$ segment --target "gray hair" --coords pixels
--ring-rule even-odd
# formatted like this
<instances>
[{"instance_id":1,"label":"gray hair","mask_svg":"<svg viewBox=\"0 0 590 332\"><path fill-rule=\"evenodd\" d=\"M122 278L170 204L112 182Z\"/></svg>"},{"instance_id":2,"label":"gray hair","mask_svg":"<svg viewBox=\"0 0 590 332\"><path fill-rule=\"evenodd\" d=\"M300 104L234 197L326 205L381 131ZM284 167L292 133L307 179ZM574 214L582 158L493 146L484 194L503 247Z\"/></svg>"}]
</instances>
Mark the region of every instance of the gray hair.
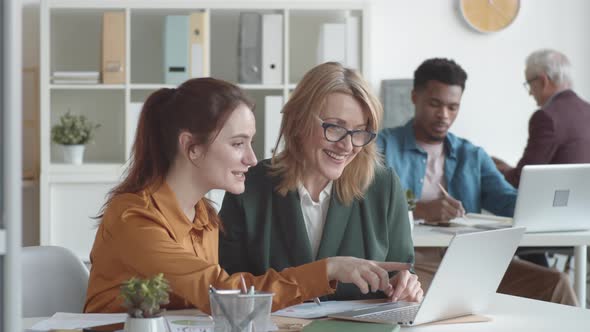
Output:
<instances>
[{"instance_id":1,"label":"gray hair","mask_svg":"<svg viewBox=\"0 0 590 332\"><path fill-rule=\"evenodd\" d=\"M530 54L526 60L526 71L535 74L546 74L549 79L561 88L570 88L572 84L571 73L571 66L567 57L563 54L557 51L549 49L541 49Z\"/></svg>"}]
</instances>

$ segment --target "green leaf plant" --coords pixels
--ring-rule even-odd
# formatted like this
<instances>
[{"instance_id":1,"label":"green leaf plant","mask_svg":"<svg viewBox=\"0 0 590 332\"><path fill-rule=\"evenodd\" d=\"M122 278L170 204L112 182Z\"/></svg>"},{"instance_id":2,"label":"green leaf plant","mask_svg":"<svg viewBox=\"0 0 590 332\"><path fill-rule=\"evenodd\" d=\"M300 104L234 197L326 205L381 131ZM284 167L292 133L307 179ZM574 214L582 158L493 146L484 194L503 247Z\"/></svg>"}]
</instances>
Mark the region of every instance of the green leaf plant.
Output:
<instances>
[{"instance_id":1,"label":"green leaf plant","mask_svg":"<svg viewBox=\"0 0 590 332\"><path fill-rule=\"evenodd\" d=\"M165 311L159 307L169 303L169 293L170 289L168 281L164 277L162 272L151 278L143 279L134 277L122 283L121 288L121 296L124 300L124 304L130 317L137 318L149 318L158 317Z\"/></svg>"},{"instance_id":2,"label":"green leaf plant","mask_svg":"<svg viewBox=\"0 0 590 332\"><path fill-rule=\"evenodd\" d=\"M51 132L51 138L54 143L65 145L72 145L87 144L93 140L95 132L100 126L100 124L95 124L91 122L83 115L76 115L68 111L67 113L60 117L60 122L52 127Z\"/></svg>"}]
</instances>

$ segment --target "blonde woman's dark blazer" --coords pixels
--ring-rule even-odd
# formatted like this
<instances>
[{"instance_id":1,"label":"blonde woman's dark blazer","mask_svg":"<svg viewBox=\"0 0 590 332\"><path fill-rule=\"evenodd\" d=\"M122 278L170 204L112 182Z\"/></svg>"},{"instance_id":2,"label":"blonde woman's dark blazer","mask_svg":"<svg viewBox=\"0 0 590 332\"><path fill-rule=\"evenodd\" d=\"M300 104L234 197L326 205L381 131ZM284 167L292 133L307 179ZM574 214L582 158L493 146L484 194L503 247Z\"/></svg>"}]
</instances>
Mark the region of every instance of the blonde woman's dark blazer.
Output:
<instances>
[{"instance_id":1,"label":"blonde woman's dark blazer","mask_svg":"<svg viewBox=\"0 0 590 332\"><path fill-rule=\"evenodd\" d=\"M331 194L329 207L317 257L313 257L301 209L299 196L297 190L289 192L284 197L275 190L279 179L270 175L268 171L269 160L261 162L246 174L246 191L240 195L226 193L220 213L226 233L220 235L219 257L221 266L230 273L239 272L248 272L259 275L271 268L280 271L285 268L299 265L327 257L336 256L352 256L379 261L414 262L414 253L406 200L397 175L391 169L379 168L376 172L375 178L362 199L353 201L348 207L338 200L335 191ZM356 299L365 298L354 285L340 283L336 293L329 299Z\"/></svg>"}]
</instances>

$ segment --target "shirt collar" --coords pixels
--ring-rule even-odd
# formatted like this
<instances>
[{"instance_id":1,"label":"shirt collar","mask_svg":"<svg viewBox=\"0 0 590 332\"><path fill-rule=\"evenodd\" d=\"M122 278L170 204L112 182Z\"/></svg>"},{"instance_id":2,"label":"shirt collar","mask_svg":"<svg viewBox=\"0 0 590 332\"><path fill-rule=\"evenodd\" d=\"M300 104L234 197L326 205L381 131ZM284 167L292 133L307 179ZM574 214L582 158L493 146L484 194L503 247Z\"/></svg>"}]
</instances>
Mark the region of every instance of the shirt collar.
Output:
<instances>
[{"instance_id":1,"label":"shirt collar","mask_svg":"<svg viewBox=\"0 0 590 332\"><path fill-rule=\"evenodd\" d=\"M188 234L193 229L200 231L205 230L210 231L214 229L210 222L208 215L208 210L204 199L199 200L195 205L195 219L191 222L180 208L174 192L166 182L164 182L156 188L152 187L152 196L157 207L163 215L167 222L173 230L175 234L180 235Z\"/></svg>"},{"instance_id":2,"label":"shirt collar","mask_svg":"<svg viewBox=\"0 0 590 332\"><path fill-rule=\"evenodd\" d=\"M323 202L331 196L333 181L329 181L325 187L320 193L319 200L318 204ZM310 202L313 202L310 195L308 191L303 185L300 181L297 187L297 188L300 198L306 197Z\"/></svg>"},{"instance_id":3,"label":"shirt collar","mask_svg":"<svg viewBox=\"0 0 590 332\"><path fill-rule=\"evenodd\" d=\"M541 109L545 109L553 100L561 94L567 91L572 91L569 89L566 89L558 91L551 96L543 105L541 108Z\"/></svg>"},{"instance_id":4,"label":"shirt collar","mask_svg":"<svg viewBox=\"0 0 590 332\"><path fill-rule=\"evenodd\" d=\"M403 150L417 150L423 153L427 153L417 144L414 129L414 117L403 126ZM457 137L448 131L444 141L445 149L445 153L448 158L456 158L456 150L459 143Z\"/></svg>"}]
</instances>

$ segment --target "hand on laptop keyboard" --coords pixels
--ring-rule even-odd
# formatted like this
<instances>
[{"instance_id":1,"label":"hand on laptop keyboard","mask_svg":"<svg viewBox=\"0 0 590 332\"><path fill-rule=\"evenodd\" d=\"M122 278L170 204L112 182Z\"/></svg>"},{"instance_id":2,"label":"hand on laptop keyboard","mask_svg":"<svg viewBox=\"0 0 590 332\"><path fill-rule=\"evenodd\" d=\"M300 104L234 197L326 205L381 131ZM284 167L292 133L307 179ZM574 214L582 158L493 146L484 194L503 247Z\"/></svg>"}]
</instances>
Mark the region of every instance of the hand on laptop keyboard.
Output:
<instances>
[{"instance_id":1,"label":"hand on laptop keyboard","mask_svg":"<svg viewBox=\"0 0 590 332\"><path fill-rule=\"evenodd\" d=\"M421 302L424 294L417 276L418 275L412 274L408 270L398 272L395 276L390 279L390 283L394 290L389 300L394 301Z\"/></svg>"}]
</instances>

